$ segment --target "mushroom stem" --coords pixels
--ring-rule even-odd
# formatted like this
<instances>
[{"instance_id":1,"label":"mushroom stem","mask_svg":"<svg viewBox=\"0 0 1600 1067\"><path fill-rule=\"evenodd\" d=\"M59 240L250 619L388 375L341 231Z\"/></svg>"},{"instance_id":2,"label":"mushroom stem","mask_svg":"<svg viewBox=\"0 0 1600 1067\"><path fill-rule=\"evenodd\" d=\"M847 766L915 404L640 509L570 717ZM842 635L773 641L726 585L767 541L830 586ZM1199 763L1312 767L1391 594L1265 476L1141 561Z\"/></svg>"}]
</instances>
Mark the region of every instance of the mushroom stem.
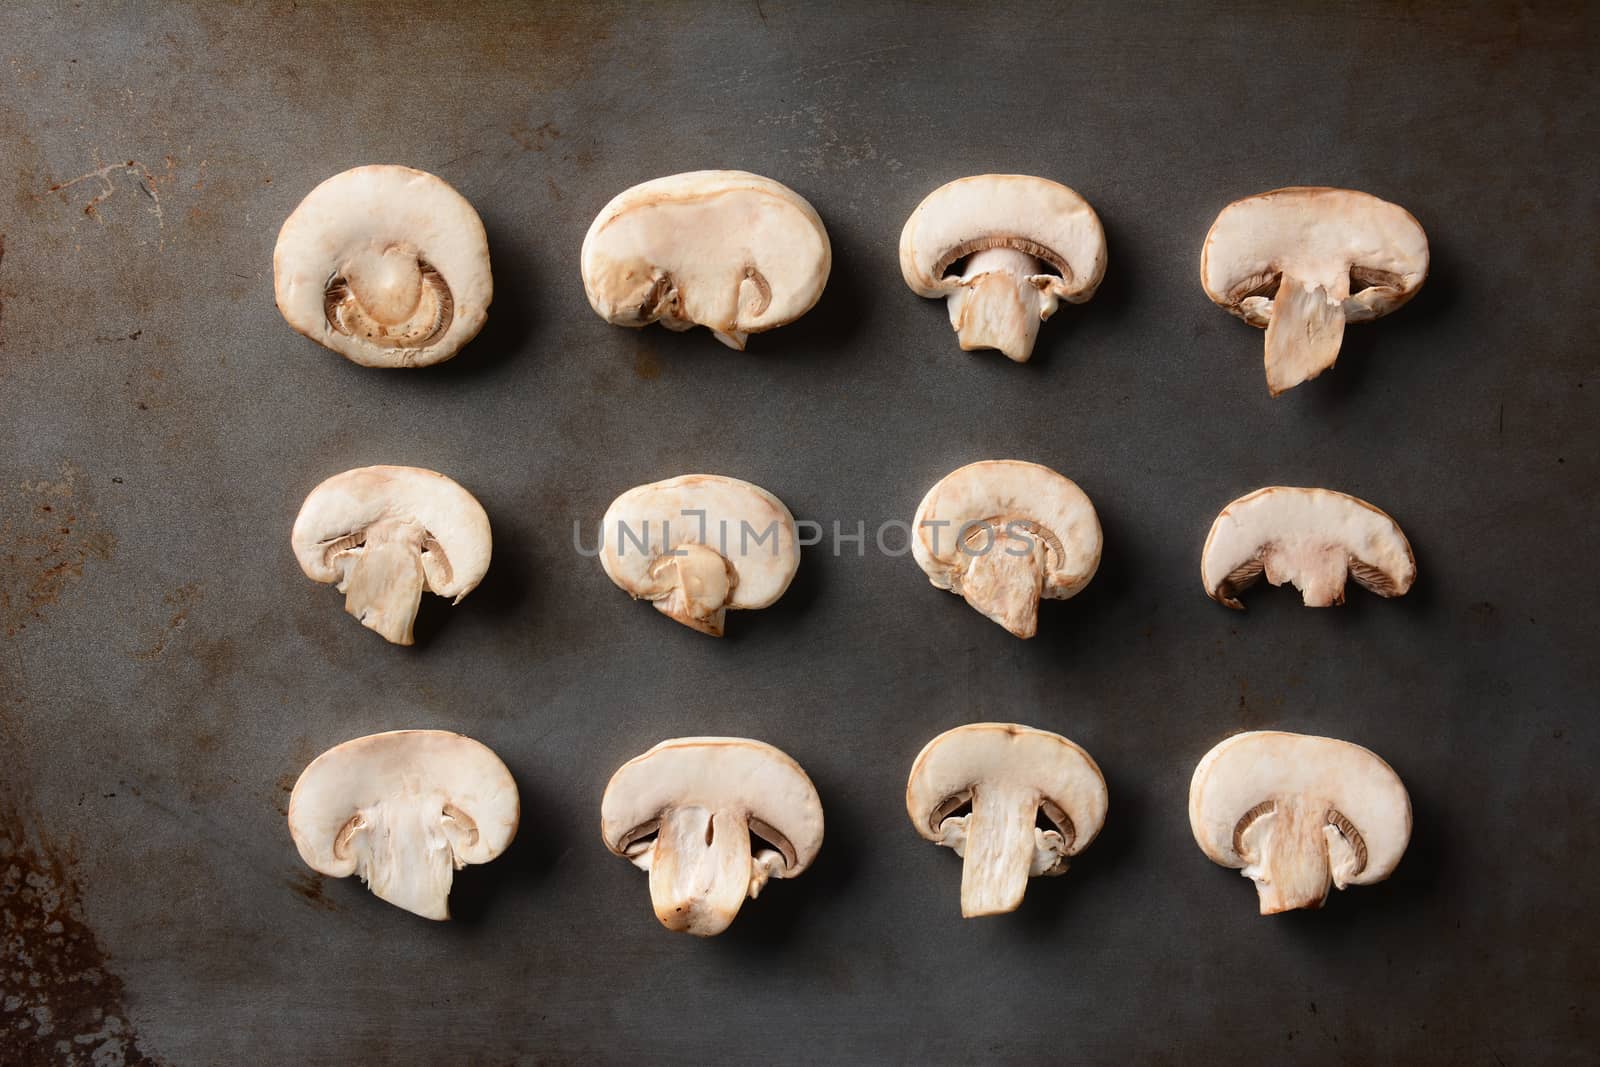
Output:
<instances>
[{"instance_id":1,"label":"mushroom stem","mask_svg":"<svg viewBox=\"0 0 1600 1067\"><path fill-rule=\"evenodd\" d=\"M973 791L971 813L966 819L961 900L963 918L1005 913L1015 910L1023 897L1036 852L1036 822L1040 799L1037 790L988 783Z\"/></svg>"},{"instance_id":2,"label":"mushroom stem","mask_svg":"<svg viewBox=\"0 0 1600 1067\"><path fill-rule=\"evenodd\" d=\"M365 547L356 551L339 587L346 595L345 611L392 643L410 646L413 642L413 627L425 581L420 555L423 532L415 523L377 522L365 532Z\"/></svg>"},{"instance_id":3,"label":"mushroom stem","mask_svg":"<svg viewBox=\"0 0 1600 1067\"><path fill-rule=\"evenodd\" d=\"M1306 607L1326 607L1343 604L1349 557L1346 551L1339 546L1319 545L1292 542L1288 544L1268 546L1261 559L1267 581L1275 587L1290 581L1300 591Z\"/></svg>"},{"instance_id":4,"label":"mushroom stem","mask_svg":"<svg viewBox=\"0 0 1600 1067\"><path fill-rule=\"evenodd\" d=\"M977 252L967 262L959 287L948 295L947 304L952 326L958 333L960 347L966 351L988 348L998 349L1015 362L1028 361L1041 323L1057 309L1057 300L1041 279L1041 264L1033 256L1001 246Z\"/></svg>"},{"instance_id":5,"label":"mushroom stem","mask_svg":"<svg viewBox=\"0 0 1600 1067\"><path fill-rule=\"evenodd\" d=\"M439 811L418 803L380 802L358 814L359 825L346 841L344 847L356 852L356 872L378 898L431 920L448 920L448 898L455 870L462 865L456 858Z\"/></svg>"},{"instance_id":6,"label":"mushroom stem","mask_svg":"<svg viewBox=\"0 0 1600 1067\"><path fill-rule=\"evenodd\" d=\"M705 937L719 934L732 923L752 885L752 861L748 825L744 818L699 807L683 807L667 812L661 819L649 867L649 882L655 914L666 928Z\"/></svg>"},{"instance_id":7,"label":"mushroom stem","mask_svg":"<svg viewBox=\"0 0 1600 1067\"><path fill-rule=\"evenodd\" d=\"M1265 368L1270 392L1275 396L1331 368L1338 357L1345 325L1344 299L1348 296L1349 279L1346 273L1330 285L1312 284L1285 273L1281 277L1266 329L1265 346Z\"/></svg>"},{"instance_id":8,"label":"mushroom stem","mask_svg":"<svg viewBox=\"0 0 1600 1067\"><path fill-rule=\"evenodd\" d=\"M704 545L686 543L678 546L674 554L663 556L652 565L652 577L669 587L654 597L653 602L658 611L703 633L720 637L724 632L725 608L733 583L726 560L718 552Z\"/></svg>"},{"instance_id":9,"label":"mushroom stem","mask_svg":"<svg viewBox=\"0 0 1600 1067\"><path fill-rule=\"evenodd\" d=\"M997 521L972 531L960 548L966 566L954 576L952 586L974 608L1019 638L1031 638L1036 633L1038 608L1043 588L1047 550L1042 538L1026 533L1015 523Z\"/></svg>"},{"instance_id":10,"label":"mushroom stem","mask_svg":"<svg viewBox=\"0 0 1600 1067\"><path fill-rule=\"evenodd\" d=\"M1256 884L1262 916L1303 908L1318 909L1326 901L1332 882L1329 850L1340 833L1327 823L1325 806L1302 802L1296 798L1278 798L1273 811L1257 818L1240 838L1242 855L1250 861L1240 872Z\"/></svg>"}]
</instances>

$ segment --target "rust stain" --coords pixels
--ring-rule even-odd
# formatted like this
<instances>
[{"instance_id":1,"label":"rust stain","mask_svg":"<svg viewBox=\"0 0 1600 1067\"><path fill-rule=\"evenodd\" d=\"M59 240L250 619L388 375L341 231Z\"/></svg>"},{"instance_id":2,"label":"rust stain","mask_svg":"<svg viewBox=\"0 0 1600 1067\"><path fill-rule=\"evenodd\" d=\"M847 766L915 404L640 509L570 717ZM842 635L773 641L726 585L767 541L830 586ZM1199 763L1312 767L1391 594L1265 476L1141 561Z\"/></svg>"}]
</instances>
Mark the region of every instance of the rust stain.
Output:
<instances>
[{"instance_id":1,"label":"rust stain","mask_svg":"<svg viewBox=\"0 0 1600 1067\"><path fill-rule=\"evenodd\" d=\"M3 329L4 321L4 308L3 301L0 301L0 345L4 344L4 333ZM3 266L5 251L5 243L4 234L0 234L0 266Z\"/></svg>"},{"instance_id":2,"label":"rust stain","mask_svg":"<svg viewBox=\"0 0 1600 1067\"><path fill-rule=\"evenodd\" d=\"M290 797L294 787L298 780L298 773L291 772L280 775L277 780L277 795L275 799L275 805L280 814L287 817Z\"/></svg>"},{"instance_id":3,"label":"rust stain","mask_svg":"<svg viewBox=\"0 0 1600 1067\"><path fill-rule=\"evenodd\" d=\"M0 1059L7 1063L78 1065L121 1064L152 1064L159 1062L141 1049L125 1006L122 982L106 965L106 956L83 917L79 890L69 871L69 856L27 829L28 822L13 805L0 805L0 972Z\"/></svg>"},{"instance_id":4,"label":"rust stain","mask_svg":"<svg viewBox=\"0 0 1600 1067\"><path fill-rule=\"evenodd\" d=\"M554 124L547 121L536 127L529 127L527 123L519 120L507 132L525 151L543 152L549 143L560 138L561 132Z\"/></svg>"},{"instance_id":5,"label":"rust stain","mask_svg":"<svg viewBox=\"0 0 1600 1067\"><path fill-rule=\"evenodd\" d=\"M661 374L660 364L653 346L647 339L641 337L635 351L634 373L639 379L649 381L658 379Z\"/></svg>"},{"instance_id":6,"label":"rust stain","mask_svg":"<svg viewBox=\"0 0 1600 1067\"><path fill-rule=\"evenodd\" d=\"M70 463L65 463L58 480L24 484L9 493L0 494L0 606L0 624L7 637L16 637L32 623L44 620L44 609L55 604L68 586L82 577L90 559L109 559L116 547L116 537L99 525L92 498L79 471Z\"/></svg>"},{"instance_id":7,"label":"rust stain","mask_svg":"<svg viewBox=\"0 0 1600 1067\"><path fill-rule=\"evenodd\" d=\"M322 875L311 872L304 872L286 882L292 891L312 906L320 910L331 911L336 909L335 903L324 894L325 880Z\"/></svg>"},{"instance_id":8,"label":"rust stain","mask_svg":"<svg viewBox=\"0 0 1600 1067\"><path fill-rule=\"evenodd\" d=\"M175 162L169 155L165 160L165 173L159 176L137 160L129 159L120 163L105 164L76 177L51 184L45 192L58 194L63 203L68 202L68 191L86 182L98 182L98 189L82 209L84 215L101 222L100 206L114 196L119 186L113 176L124 175L131 177L135 186L150 202L149 212L155 216L159 230L164 229L165 218L159 187L164 182L171 186L175 178Z\"/></svg>"},{"instance_id":9,"label":"rust stain","mask_svg":"<svg viewBox=\"0 0 1600 1067\"><path fill-rule=\"evenodd\" d=\"M155 660L161 656L174 636L185 626L190 608L199 600L202 594L202 587L197 583L189 583L163 596L163 604L173 610L170 616L151 645L143 651L133 653L133 658L146 661Z\"/></svg>"}]
</instances>

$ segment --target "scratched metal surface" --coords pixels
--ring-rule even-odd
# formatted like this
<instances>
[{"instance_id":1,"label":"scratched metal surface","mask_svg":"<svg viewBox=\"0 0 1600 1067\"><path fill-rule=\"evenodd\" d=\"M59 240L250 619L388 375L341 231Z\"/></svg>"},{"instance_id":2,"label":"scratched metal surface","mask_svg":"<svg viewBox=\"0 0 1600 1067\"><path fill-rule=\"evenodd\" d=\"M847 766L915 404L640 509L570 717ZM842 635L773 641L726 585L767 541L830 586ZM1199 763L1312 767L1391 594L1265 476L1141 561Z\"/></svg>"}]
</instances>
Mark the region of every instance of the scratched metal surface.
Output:
<instances>
[{"instance_id":1,"label":"scratched metal surface","mask_svg":"<svg viewBox=\"0 0 1600 1067\"><path fill-rule=\"evenodd\" d=\"M1595 572L1596 485L1596 17L1580 8L1245 5L1163 14L1122 5L802 5L697 6L9 4L0 9L0 742L4 742L0 1062L394 1062L1173 1062L1225 1058L1545 1064L1593 1052L1600 999ZM699 469L751 478L823 526L908 518L928 485L963 462L1001 455L1045 461L1080 481L1099 507L1107 536L1103 570L1079 599L1045 608L1040 637L1020 643L928 584L908 558L815 548L776 609L736 616L718 643L633 604L572 548L572 530L632 484ZM292 333L273 308L270 259L278 224L317 180L372 160L405 162L443 175L475 203L489 229L497 292L487 329L454 363L418 374L362 370ZM587 308L576 267L584 229L612 193L657 174L722 165L786 181L820 209L837 257L824 301L806 319L732 354L705 335L606 327ZM812 872L770 889L712 942L666 934L650 915L645 877L603 850L598 798L612 769L656 740L685 733L742 733L776 742L809 769L827 806L827 840ZM288 787L311 756L348 737L405 725L457 728L497 749L523 788L524 829L506 857L458 876L454 923L430 925L302 868L283 826ZM1348 334L1338 369L1274 402L1261 380L1261 336L1210 305L1196 281L1200 240L1230 198L1299 182L1355 186L1403 203L1430 232L1433 276L1412 306ZM1328 733L1372 746L1402 773L1415 803L1415 839L1390 883L1337 895L1322 913L1258 919L1250 885L1201 857L1186 827L1186 783L1197 758L1229 731L1263 726ZM894 252L905 215L937 183L990 169L1042 173L1076 186L1106 221L1110 269L1100 295L1048 322L1032 365L958 352L941 307L905 291ZM1064 731L1098 757L1111 785L1108 827L1066 878L1033 884L1016 916L972 923L957 918L958 860L912 833L900 799L910 758L935 731L988 717ZM326 474L373 462L427 465L456 476L487 505L497 538L488 581L459 608L426 607L416 649L388 648L295 568L287 530L304 493ZM1211 517L1236 494L1272 482L1337 486L1391 510L1416 545L1422 578L1410 597L1314 613L1263 587L1236 616L1201 595L1197 553Z\"/></svg>"}]
</instances>

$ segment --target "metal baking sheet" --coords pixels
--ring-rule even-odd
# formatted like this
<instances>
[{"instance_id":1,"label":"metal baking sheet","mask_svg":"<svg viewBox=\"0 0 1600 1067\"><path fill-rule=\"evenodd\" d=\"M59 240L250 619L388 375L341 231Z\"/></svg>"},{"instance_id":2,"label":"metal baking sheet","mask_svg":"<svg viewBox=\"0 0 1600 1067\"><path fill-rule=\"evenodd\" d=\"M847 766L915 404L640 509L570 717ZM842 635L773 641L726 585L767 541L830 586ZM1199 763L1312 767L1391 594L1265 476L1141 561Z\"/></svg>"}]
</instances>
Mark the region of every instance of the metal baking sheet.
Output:
<instances>
[{"instance_id":1,"label":"metal baking sheet","mask_svg":"<svg viewBox=\"0 0 1600 1067\"><path fill-rule=\"evenodd\" d=\"M1549 1063L1593 1055L1598 997L1596 501L1596 13L1584 5L1283 4L1147 5L282 3L8 3L0 15L0 742L4 743L0 1061L216 1063L1213 1061ZM316 182L351 165L392 160L441 174L477 205L489 232L497 291L487 328L453 363L415 374L367 371L293 334L272 306L271 253L279 223ZM576 264L584 229L609 196L644 178L705 166L749 168L787 183L817 206L833 238L834 273L816 310L736 355L706 334L607 327L587 307ZM612 769L660 738L698 733L755 735L806 766L826 803L827 838L813 871L770 889L712 942L666 934L651 917L645 878L600 845L598 799ZM458 876L453 923L428 924L301 866L283 825L288 788L310 757L354 735L406 725L460 729L500 752L523 788L524 828L507 856ZM1186 826L1186 787L1196 759L1228 732L1264 726L1331 734L1373 747L1404 776L1416 809L1411 851L1388 884L1337 894L1325 911L1259 919L1249 883L1203 859ZM1212 306L1197 283L1199 244L1219 208L1240 195L1307 182L1361 188L1405 205L1429 231L1433 273L1411 306L1349 332L1336 370L1274 401L1263 386L1260 335ZM1082 191L1105 220L1110 268L1098 297L1046 323L1032 364L958 351L941 306L907 292L895 261L899 227L922 196L946 179L988 171L1038 172ZM960 921L958 860L914 835L901 802L909 761L933 733L975 719L1012 719L1063 732L1095 754L1111 785L1109 823L1065 878L1033 883L1014 917ZM827 531L776 608L734 616L721 642L678 627L618 592L572 540L625 487L694 470L755 480ZM329 473L375 462L427 465L456 477L483 500L496 532L489 578L460 607L426 606L415 649L388 648L294 566L287 531L304 493ZM1085 594L1045 608L1036 640L1014 640L871 537L958 464L1009 455L1051 464L1087 489L1105 524L1104 566ZM1241 616L1205 599L1196 572L1207 524L1234 495L1268 483L1331 485L1393 513L1416 546L1422 577L1409 597L1314 612L1263 586Z\"/></svg>"}]
</instances>

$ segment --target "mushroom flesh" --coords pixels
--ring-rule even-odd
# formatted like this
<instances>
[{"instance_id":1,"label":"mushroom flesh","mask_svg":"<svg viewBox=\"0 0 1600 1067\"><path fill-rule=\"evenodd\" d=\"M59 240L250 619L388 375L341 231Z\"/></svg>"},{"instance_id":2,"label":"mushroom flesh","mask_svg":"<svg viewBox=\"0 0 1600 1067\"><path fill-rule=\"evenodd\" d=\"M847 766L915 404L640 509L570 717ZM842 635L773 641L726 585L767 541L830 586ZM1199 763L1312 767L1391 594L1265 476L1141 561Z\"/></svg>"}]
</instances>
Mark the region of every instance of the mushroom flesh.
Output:
<instances>
[{"instance_id":1,"label":"mushroom flesh","mask_svg":"<svg viewBox=\"0 0 1600 1067\"><path fill-rule=\"evenodd\" d=\"M1193 836L1204 853L1217 864L1237 869L1257 884L1261 915L1301 908L1321 908L1332 886L1368 885L1387 879L1399 862L1409 842L1412 818L1408 794L1398 775L1384 760L1365 748L1342 740L1284 732L1261 731L1239 734L1218 744L1201 760L1194 773L1189 794L1189 813Z\"/></svg>"},{"instance_id":2,"label":"mushroom flesh","mask_svg":"<svg viewBox=\"0 0 1600 1067\"><path fill-rule=\"evenodd\" d=\"M1060 300L1080 304L1092 298L1106 270L1106 248L1102 226L1091 205L1072 189L1042 178L1023 175L990 174L954 180L929 194L912 213L902 232L898 254L905 283L921 297L947 299L949 316L962 350L998 349L1014 362L1029 360L1040 325L1056 311Z\"/></svg>"},{"instance_id":3,"label":"mushroom flesh","mask_svg":"<svg viewBox=\"0 0 1600 1067\"><path fill-rule=\"evenodd\" d=\"M489 748L465 736L441 730L402 730L360 737L327 750L306 767L293 788L287 817L290 832L304 862L319 873L340 879L356 873L377 897L424 918L449 919L448 898L455 869L491 861L503 852L517 832L520 810L517 787L507 768Z\"/></svg>"},{"instance_id":4,"label":"mushroom flesh","mask_svg":"<svg viewBox=\"0 0 1600 1067\"><path fill-rule=\"evenodd\" d=\"M1289 582L1302 592L1304 605L1319 608L1343 603L1346 577L1381 597L1397 597L1408 591L1416 578L1416 566L1410 545L1396 522L1387 514L1357 497L1326 489L1273 486L1246 495L1226 505L1212 525L1202 552L1202 577L1208 595L1228 607L1244 610L1237 595L1264 575L1274 587Z\"/></svg>"},{"instance_id":5,"label":"mushroom flesh","mask_svg":"<svg viewBox=\"0 0 1600 1067\"><path fill-rule=\"evenodd\" d=\"M647 872L655 915L666 928L707 937L723 932L733 920L747 896L754 900L770 878L793 878L813 862L823 838L823 811L815 789L800 765L777 748L759 741L724 737L688 737L664 741L623 765L610 780L602 800L602 832L606 847Z\"/></svg>"},{"instance_id":6,"label":"mushroom flesh","mask_svg":"<svg viewBox=\"0 0 1600 1067\"><path fill-rule=\"evenodd\" d=\"M953 850L964 859L961 893L962 916L973 917L1011 912L1021 903L1028 878L1064 874L1069 859L1091 844L1103 825L1108 803L1107 787L1096 763L1080 746L1057 734L1013 723L976 723L952 729L932 739L915 759L906 790L906 809L920 836Z\"/></svg>"},{"instance_id":7,"label":"mushroom flesh","mask_svg":"<svg viewBox=\"0 0 1600 1067\"><path fill-rule=\"evenodd\" d=\"M581 274L590 304L603 319L615 325L641 327L655 321L676 332L706 325L723 344L743 351L748 335L786 325L806 313L819 299L831 269L831 248L823 223L809 202L781 183L748 172L720 170L676 174L639 184L614 197L594 219L581 248Z\"/></svg>"},{"instance_id":8,"label":"mushroom flesh","mask_svg":"<svg viewBox=\"0 0 1600 1067\"><path fill-rule=\"evenodd\" d=\"M412 645L412 627L424 589L458 603L484 578L491 556L491 534L487 516L478 501L455 481L435 472L411 467L375 466L350 470L325 480L307 496L293 527L292 545L304 573L315 581L335 584L346 597L346 611L394 644Z\"/></svg>"},{"instance_id":9,"label":"mushroom flesh","mask_svg":"<svg viewBox=\"0 0 1600 1067\"><path fill-rule=\"evenodd\" d=\"M282 226L274 253L275 301L292 328L358 364L377 367L422 367L450 359L482 329L493 293L488 246L483 224L470 203L445 181L429 173L398 165L367 165L343 172L324 181L306 196Z\"/></svg>"},{"instance_id":10,"label":"mushroom flesh","mask_svg":"<svg viewBox=\"0 0 1600 1067\"><path fill-rule=\"evenodd\" d=\"M1236 201L1221 211L1204 242L1200 274L1207 296L1251 325L1265 329L1265 366L1269 390L1275 396L1335 365L1346 324L1373 320L1398 308L1414 295L1426 279L1429 263L1428 239L1418 221L1403 208L1363 192L1323 187L1297 187L1276 190Z\"/></svg>"},{"instance_id":11,"label":"mushroom flesh","mask_svg":"<svg viewBox=\"0 0 1600 1067\"><path fill-rule=\"evenodd\" d=\"M767 490L738 479L718 475L692 474L636 487L616 498L602 520L600 556L603 568L614 583L635 598L651 601L658 611L700 632L721 637L727 609L759 609L773 604L787 588L800 562L796 524L787 507Z\"/></svg>"},{"instance_id":12,"label":"mushroom flesh","mask_svg":"<svg viewBox=\"0 0 1600 1067\"><path fill-rule=\"evenodd\" d=\"M1036 633L1040 598L1067 599L1081 591L1093 577L1100 560L1103 534L1089 497L1073 481L1042 465L1018 460L993 460L973 463L956 470L932 487L919 505L913 523L912 554L934 586L963 596L971 606L1018 637L1029 638Z\"/></svg>"}]
</instances>

